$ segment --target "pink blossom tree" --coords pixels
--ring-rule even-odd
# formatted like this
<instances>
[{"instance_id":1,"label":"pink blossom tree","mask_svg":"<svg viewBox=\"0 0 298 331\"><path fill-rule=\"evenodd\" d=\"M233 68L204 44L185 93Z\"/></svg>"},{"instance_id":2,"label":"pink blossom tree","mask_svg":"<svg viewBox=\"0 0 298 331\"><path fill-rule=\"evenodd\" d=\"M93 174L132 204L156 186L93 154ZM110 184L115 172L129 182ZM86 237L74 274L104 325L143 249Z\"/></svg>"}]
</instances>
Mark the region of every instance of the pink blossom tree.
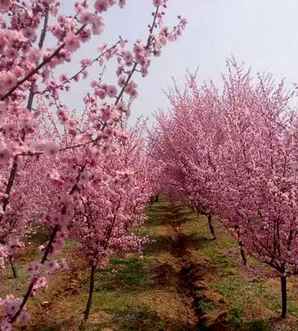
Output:
<instances>
[{"instance_id":1,"label":"pink blossom tree","mask_svg":"<svg viewBox=\"0 0 298 331\"><path fill-rule=\"evenodd\" d=\"M270 75L259 75L255 78L248 72L234 62L229 60L227 74L223 76L223 89L217 90L213 84L198 86L192 81L191 88L184 93L176 91L172 97L173 112L167 117L160 116L153 137L155 142L153 150L155 159L165 160L165 169L161 179L166 191L171 190L182 195L192 203L218 216L221 221L239 241L242 258L246 262L245 250L274 269L281 281L282 317L286 317L287 307L286 280L288 276L297 274L297 253L296 186L297 170L296 137L297 113L290 108L293 93L285 89L283 82L275 83Z\"/></svg>"},{"instance_id":2,"label":"pink blossom tree","mask_svg":"<svg viewBox=\"0 0 298 331\"><path fill-rule=\"evenodd\" d=\"M111 255L124 255L128 252L141 250L145 239L137 236L134 230L142 224L144 219L143 211L152 193L148 175L150 170L146 165L146 156L138 139L129 138L119 146L118 142L110 145L108 150L104 153L101 161L96 164L97 169L84 173L84 180L80 182L79 192L73 227L71 227L71 233L80 244L90 267L90 277L89 296L84 315L84 323L88 318L91 307L94 284L94 276L97 269L105 268ZM110 163L106 163L107 155ZM92 176L88 181L85 179Z\"/></svg>"},{"instance_id":3,"label":"pink blossom tree","mask_svg":"<svg viewBox=\"0 0 298 331\"><path fill-rule=\"evenodd\" d=\"M0 255L5 260L13 255L12 244L23 240L26 231L39 222L48 229L49 239L43 246L40 262L34 262L29 269L31 276L27 290L22 299L9 295L1 301L5 314L1 327L5 330L10 330L16 321L27 321L28 315L26 308L28 300L40 288L46 287L48 275L66 266L63 261L49 260L61 248L66 238L76 238L86 250L86 257L91 267L90 290L95 269L104 264L105 258L123 249L129 250L139 248L142 241L132 231L142 218L142 211L151 189L146 176L147 172L140 174L140 169L146 164L142 150L143 142L130 132L126 124L132 101L137 95L137 85L133 78L135 74L147 75L152 57L160 55L162 47L180 36L186 24L185 20L179 16L178 24L171 29L163 24L167 0L153 1L154 10L145 41L137 40L130 51L128 41L121 38L112 45L102 44L93 58L82 59L80 67L72 74L58 73L57 68L72 60L74 53L95 35L104 33L104 13L117 4L122 8L126 1L116 0L77 1L74 6L75 14L66 16L59 13L59 1L31 1L27 4L17 0L0 1L0 10L2 14L0 35L2 56L0 62L0 145L1 239ZM87 77L93 65L98 64L102 67L115 60L117 64L116 76L117 86L104 82L104 71L96 81L92 81L90 91L83 97L83 111L72 112L62 96L66 92L71 95L72 85ZM84 319L88 318L92 300L91 289ZM57 42L56 46L46 46L49 38ZM94 235L89 233L95 229Z\"/></svg>"},{"instance_id":4,"label":"pink blossom tree","mask_svg":"<svg viewBox=\"0 0 298 331\"><path fill-rule=\"evenodd\" d=\"M260 75L256 80L252 79L249 73L234 65L225 83L223 102L226 111L226 138L223 144L222 163L223 167L222 174L226 189L222 192L226 197L226 203L222 207L221 214L229 219L238 223L242 242L248 252L277 271L281 281L282 307L282 317L286 317L287 309L286 286L286 280L288 276L297 274L297 262L296 255L298 239L296 233L296 176L295 129L294 125L296 114L291 111L289 106L293 93L285 89L283 82L276 84L269 75L265 76Z\"/></svg>"}]
</instances>

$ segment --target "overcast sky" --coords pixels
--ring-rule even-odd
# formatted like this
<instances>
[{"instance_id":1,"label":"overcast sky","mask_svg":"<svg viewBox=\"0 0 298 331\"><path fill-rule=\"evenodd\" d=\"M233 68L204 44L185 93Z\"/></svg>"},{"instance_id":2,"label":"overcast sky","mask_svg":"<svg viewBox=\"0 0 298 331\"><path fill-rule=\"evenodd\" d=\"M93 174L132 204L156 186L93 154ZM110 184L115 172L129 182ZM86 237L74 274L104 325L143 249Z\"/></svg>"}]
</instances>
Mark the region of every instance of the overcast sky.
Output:
<instances>
[{"instance_id":1,"label":"overcast sky","mask_svg":"<svg viewBox=\"0 0 298 331\"><path fill-rule=\"evenodd\" d=\"M296 37L298 29L298 0L169 0L168 20L171 24L179 13L189 21L183 38L165 48L161 57L153 61L148 77L139 81L140 95L133 107L132 120L141 115L150 118L155 111L160 108L168 110L168 102L162 91L172 86L172 77L182 84L187 69L193 71L199 66L199 76L202 81L211 79L218 81L225 68L225 60L233 54L239 61L243 61L255 71L268 71L272 73L278 78L286 78L289 84L298 82L298 72L297 68L298 56L298 38ZM106 19L106 29L105 38L111 42L120 34L132 42L136 39L144 37L146 33L146 26L151 22L152 0L128 0L128 4L125 10L111 10ZM89 56L101 42L101 37L84 47L78 54L78 58ZM80 86L72 96L73 105L78 105L81 96L87 90L87 86ZM62 0L63 7L67 11L71 5L72 0Z\"/></svg>"}]
</instances>

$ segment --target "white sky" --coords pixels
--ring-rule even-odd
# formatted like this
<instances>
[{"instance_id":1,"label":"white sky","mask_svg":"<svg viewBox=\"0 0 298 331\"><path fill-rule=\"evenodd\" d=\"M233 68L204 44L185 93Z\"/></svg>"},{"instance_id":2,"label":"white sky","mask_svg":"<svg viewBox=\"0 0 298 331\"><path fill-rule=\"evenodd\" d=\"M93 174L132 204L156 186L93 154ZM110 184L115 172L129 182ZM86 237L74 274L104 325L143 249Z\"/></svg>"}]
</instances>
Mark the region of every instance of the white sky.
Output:
<instances>
[{"instance_id":1,"label":"white sky","mask_svg":"<svg viewBox=\"0 0 298 331\"><path fill-rule=\"evenodd\" d=\"M180 83L183 84L186 69L193 71L199 66L199 76L202 81L211 79L218 81L225 68L225 60L232 55L249 66L255 71L265 71L273 73L277 78L286 78L289 84L298 82L297 62L298 58L298 39L297 35L298 27L298 0L169 0L168 17L170 22L174 22L174 17L180 14L187 18L189 23L183 37L177 42L166 47L163 52L161 57L153 61L149 74L145 79L139 80L139 96L133 105L132 120L141 115L150 118L155 111L160 108L167 110L168 102L162 91L172 86L172 76ZM123 35L131 42L145 35L146 27L151 20L152 0L128 0L128 4L125 10L113 10L107 15L105 38L110 41L116 40L119 34ZM87 88L87 83L76 88L71 96L71 103L77 107L80 103L80 99ZM86 44L77 56L78 59L90 55L100 43L100 39L90 44ZM72 6L73 0L61 0L65 11L69 10Z\"/></svg>"}]
</instances>

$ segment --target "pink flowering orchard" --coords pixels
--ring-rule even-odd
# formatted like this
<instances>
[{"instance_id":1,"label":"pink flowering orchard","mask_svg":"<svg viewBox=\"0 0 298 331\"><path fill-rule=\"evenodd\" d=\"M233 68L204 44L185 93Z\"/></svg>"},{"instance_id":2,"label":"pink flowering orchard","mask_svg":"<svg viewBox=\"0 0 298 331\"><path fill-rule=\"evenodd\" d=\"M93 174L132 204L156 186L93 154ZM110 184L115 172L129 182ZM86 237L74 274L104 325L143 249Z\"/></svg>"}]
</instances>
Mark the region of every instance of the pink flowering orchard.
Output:
<instances>
[{"instance_id":1,"label":"pink flowering orchard","mask_svg":"<svg viewBox=\"0 0 298 331\"><path fill-rule=\"evenodd\" d=\"M83 263L86 280L85 300L80 300L81 313L75 322L80 330L85 330L92 319L90 316L96 310L95 292L98 276L107 275L115 257L127 259L142 252L147 243L146 208L155 201L153 214L165 212L160 222L177 214L171 212L170 205L162 199L188 206L207 218L211 243L218 246L221 231L215 231L217 225L228 231L236 241L236 252L239 249L244 271L254 258L268 266L280 284L281 317L286 318L289 306L287 297L288 277L298 275L298 113L294 106L295 91L288 89L283 81L276 82L270 74L253 74L234 60L227 60L225 73L218 87L214 82L199 84L195 75L188 75L184 89L176 87L168 93L171 109L168 113L158 113L152 129L141 119L130 127L129 116L139 92L140 79L147 78L152 62L163 53L163 49L182 35L187 22L179 15L173 26L167 26L167 10L172 8L169 0L153 0L147 2L153 7L144 26L133 28L145 31L143 37L137 40L128 40L120 31L112 38L105 34L108 17L117 9L117 15L125 15L128 0L67 0L68 13L63 10L63 0L0 0L0 271L7 269L15 285L0 296L0 330L32 329L33 297L42 298L49 285L62 275L75 280L70 267L74 261L64 252L68 249ZM182 251L176 255L168 252L173 257L173 267L161 269L172 273L180 292L187 297L180 300L190 306L197 302L196 288L186 289L187 286L197 286L195 261L190 261L184 227L175 227L175 233L166 233L172 250ZM30 254L30 262L26 262L24 292L13 293L11 288L18 288L17 278L25 274L21 257ZM161 224L162 232L174 232L171 224ZM42 235L42 242L37 245L31 241L35 234ZM78 99L75 88L81 88L82 95L74 107L73 101ZM156 270L155 264L149 277L154 282ZM197 314L201 308L186 307ZM95 51L90 52L90 43L97 46ZM0 274L4 283L7 273ZM160 259L151 256L157 265ZM149 232L157 225L152 223Z\"/></svg>"},{"instance_id":2,"label":"pink flowering orchard","mask_svg":"<svg viewBox=\"0 0 298 331\"><path fill-rule=\"evenodd\" d=\"M281 296L282 318L287 316L287 277L297 274L298 267L297 252L298 243L297 230L298 226L297 219L297 112L290 108L294 93L286 89L283 82L276 83L270 75L260 75L255 78L232 60L227 63L227 74L223 76L223 89L216 89L213 83L200 86L193 82L183 93L176 90L169 96L173 109L170 115L160 115L151 137L151 153L156 161L165 163L161 177L163 190L172 192L180 200L188 199L189 203L202 213L217 216L238 241L243 261L246 265L247 260L245 251L271 267L280 279L281 287Z\"/></svg>"},{"instance_id":3,"label":"pink flowering orchard","mask_svg":"<svg viewBox=\"0 0 298 331\"><path fill-rule=\"evenodd\" d=\"M141 225L144 219L144 207L156 189L150 183L151 174L139 129L129 130L126 123L132 102L138 95L138 86L134 79L135 75L147 76L152 57L159 56L167 42L175 41L183 32L187 21L178 16L178 24L171 29L163 23L168 0L153 0L152 22L148 22L148 32L144 40L138 40L131 46L123 36L111 44L102 43L98 48L98 52L87 58L82 58L77 68L73 65L73 72L63 72L63 65L73 61L74 54L95 36L103 34L105 26L105 14L116 6L125 7L126 0L75 1L73 13L61 14L59 1L53 0L31 1L5 0L0 2L0 47L1 51L0 72L0 252L2 268L10 263L15 273L14 259L18 250L27 245L26 237L40 224L48 230L48 240L41 246L40 259L31 264L28 271L30 275L27 291L19 298L9 293L1 301L3 318L0 330L12 330L14 323L26 324L30 317L27 307L28 300L41 288L45 288L52 274L63 269L67 270L67 261L56 259L55 255L63 246L66 239L76 240L82 248L82 252L90 267L90 288L82 325L88 318L91 307L95 272L106 266L111 255L141 250L146 238L137 237L134 230ZM100 70L98 79L91 82L89 90L82 101L82 107L74 112L61 96L66 93L71 98L73 85L86 78L96 65L103 68L110 63L116 63L115 84L105 82L104 70Z\"/></svg>"}]
</instances>

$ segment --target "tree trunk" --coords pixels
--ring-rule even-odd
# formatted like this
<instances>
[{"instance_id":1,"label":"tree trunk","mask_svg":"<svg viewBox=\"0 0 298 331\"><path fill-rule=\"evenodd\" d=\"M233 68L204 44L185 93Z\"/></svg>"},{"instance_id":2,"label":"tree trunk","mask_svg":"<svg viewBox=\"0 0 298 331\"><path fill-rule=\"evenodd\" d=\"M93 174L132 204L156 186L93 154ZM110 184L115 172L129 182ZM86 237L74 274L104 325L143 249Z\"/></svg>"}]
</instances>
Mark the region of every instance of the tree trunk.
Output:
<instances>
[{"instance_id":1,"label":"tree trunk","mask_svg":"<svg viewBox=\"0 0 298 331\"><path fill-rule=\"evenodd\" d=\"M245 266L247 265L247 260L246 255L241 237L239 227L237 227L235 228L237 233L238 241L240 252L240 253L244 267Z\"/></svg>"},{"instance_id":2,"label":"tree trunk","mask_svg":"<svg viewBox=\"0 0 298 331\"><path fill-rule=\"evenodd\" d=\"M87 321L88 320L92 304L93 294L94 290L95 276L96 266L93 264L90 271L89 290L88 300L86 306L86 308L84 312L84 317L81 326L80 330L84 330L85 324Z\"/></svg>"},{"instance_id":3,"label":"tree trunk","mask_svg":"<svg viewBox=\"0 0 298 331\"><path fill-rule=\"evenodd\" d=\"M155 198L155 202L158 202L159 200L159 195L157 194Z\"/></svg>"},{"instance_id":4,"label":"tree trunk","mask_svg":"<svg viewBox=\"0 0 298 331\"><path fill-rule=\"evenodd\" d=\"M12 273L14 278L17 279L17 271L13 261L12 257L9 257L9 263L11 267Z\"/></svg>"},{"instance_id":5,"label":"tree trunk","mask_svg":"<svg viewBox=\"0 0 298 331\"><path fill-rule=\"evenodd\" d=\"M212 222L212 218L211 214L208 214L207 216L208 220L208 224L209 230L212 236L212 240L215 240L216 238L216 236L214 228Z\"/></svg>"},{"instance_id":6,"label":"tree trunk","mask_svg":"<svg viewBox=\"0 0 298 331\"><path fill-rule=\"evenodd\" d=\"M287 312L287 276L283 275L280 277L281 283L281 299L282 309L281 318L286 318Z\"/></svg>"},{"instance_id":7,"label":"tree trunk","mask_svg":"<svg viewBox=\"0 0 298 331\"><path fill-rule=\"evenodd\" d=\"M240 252L243 264L245 267L247 264L247 260L245 251L243 247L243 244L241 240L239 240L239 242Z\"/></svg>"}]
</instances>

